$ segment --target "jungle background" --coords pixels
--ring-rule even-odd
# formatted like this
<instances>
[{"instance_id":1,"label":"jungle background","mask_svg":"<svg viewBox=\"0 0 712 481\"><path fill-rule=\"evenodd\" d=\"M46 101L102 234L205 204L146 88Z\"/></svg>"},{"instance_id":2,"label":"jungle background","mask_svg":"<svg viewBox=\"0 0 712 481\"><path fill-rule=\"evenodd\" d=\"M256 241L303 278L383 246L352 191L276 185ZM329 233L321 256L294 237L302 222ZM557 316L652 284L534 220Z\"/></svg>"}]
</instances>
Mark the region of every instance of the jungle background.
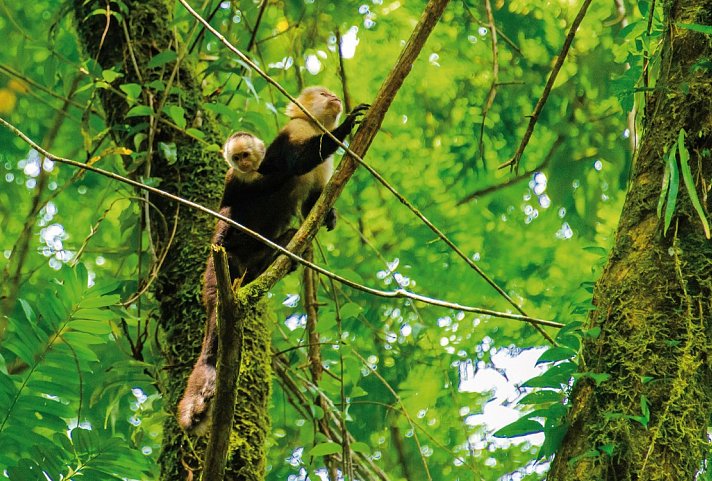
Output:
<instances>
[{"instance_id":1,"label":"jungle background","mask_svg":"<svg viewBox=\"0 0 712 481\"><path fill-rule=\"evenodd\" d=\"M358 169L335 204L340 217L335 231L320 230L313 261L357 283L388 291L401 288L440 300L561 323L564 328L543 328L556 345L525 321L402 299L377 297L320 276L317 283L318 324L308 329L302 268L280 280L268 297L274 373L267 444L266 479L281 480L354 479L413 480L543 480L566 431L566 411L582 342L593 342L601 331L588 323L594 288L610 251L629 182L643 115L634 107L653 89L660 65L653 60L667 27L662 2L594 2L587 10L516 169L499 168L515 155L581 3L564 0L457 0L449 4L394 99L364 160L453 241L491 280L485 280L364 169ZM9 129L0 129L0 267L3 273L0 306L0 474L10 479L175 479L200 471L200 443L180 432L171 416L203 334L200 280L215 219L167 201L160 202L126 184L46 159ZM216 209L226 167L219 154L222 141L235 130L248 130L269 142L285 122L288 99L200 26L179 2L150 1L145 11L128 1L0 2L0 28L6 45L0 53L0 116L53 154L111 171ZM305 86L325 85L349 105L372 101L422 14L425 2L379 0L327 2L318 1L205 1L191 5L233 44L294 96ZM635 399L642 412L609 413L640 429L647 428L646 402ZM583 453L590 459L612 455L617 447L603 443ZM166 315L166 297L194 307ZM129 45L113 63L102 62L118 44ZM315 374L314 345L324 373ZM698 478L711 479L700 458ZM594 383L606 382L606 373L591 374ZM181 458L165 455L180 444Z\"/></svg>"}]
</instances>

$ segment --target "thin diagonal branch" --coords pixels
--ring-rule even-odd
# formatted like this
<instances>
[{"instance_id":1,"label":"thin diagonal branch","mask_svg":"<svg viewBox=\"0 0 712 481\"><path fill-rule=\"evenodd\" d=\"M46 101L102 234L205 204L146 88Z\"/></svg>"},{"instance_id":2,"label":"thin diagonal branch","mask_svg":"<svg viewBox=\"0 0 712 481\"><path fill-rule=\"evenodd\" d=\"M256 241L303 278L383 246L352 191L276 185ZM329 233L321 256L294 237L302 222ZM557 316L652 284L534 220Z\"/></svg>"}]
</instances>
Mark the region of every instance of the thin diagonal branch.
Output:
<instances>
[{"instance_id":1,"label":"thin diagonal branch","mask_svg":"<svg viewBox=\"0 0 712 481\"><path fill-rule=\"evenodd\" d=\"M534 111L531 116L527 129L517 150L512 158L498 167L501 168L509 167L516 173L518 173L519 163L532 134L539 117L547 101L559 72L567 56L574 38L580 25L584 18L592 0L584 0L582 5L570 28L561 50L551 71L543 92L536 105Z\"/></svg>"},{"instance_id":2,"label":"thin diagonal branch","mask_svg":"<svg viewBox=\"0 0 712 481\"><path fill-rule=\"evenodd\" d=\"M535 168L515 176L500 184L493 185L474 191L458 201L456 205L459 206L469 202L477 198L482 197L491 193L510 186L528 178L533 174L545 168L546 167L556 151L563 143L564 139L564 135L559 135L550 149L544 161Z\"/></svg>"},{"instance_id":3,"label":"thin diagonal branch","mask_svg":"<svg viewBox=\"0 0 712 481\"><path fill-rule=\"evenodd\" d=\"M496 28L490 0L484 0L491 37L492 53L492 81L483 110L480 129L479 148L481 160L484 169L486 170L485 154L484 149L484 132L486 119L487 115L493 104L496 97L499 78L499 64L497 40L497 32Z\"/></svg>"}]
</instances>

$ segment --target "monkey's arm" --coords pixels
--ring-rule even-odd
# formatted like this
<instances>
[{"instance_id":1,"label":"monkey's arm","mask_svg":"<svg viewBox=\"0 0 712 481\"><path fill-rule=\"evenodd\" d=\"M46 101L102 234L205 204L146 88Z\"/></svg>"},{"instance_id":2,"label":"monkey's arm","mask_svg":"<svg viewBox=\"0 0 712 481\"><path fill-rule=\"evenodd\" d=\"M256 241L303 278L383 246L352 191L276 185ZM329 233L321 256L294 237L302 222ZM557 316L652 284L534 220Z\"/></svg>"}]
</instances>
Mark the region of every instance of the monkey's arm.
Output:
<instances>
[{"instance_id":1,"label":"monkey's arm","mask_svg":"<svg viewBox=\"0 0 712 481\"><path fill-rule=\"evenodd\" d=\"M303 142L295 143L290 140L288 131L284 131L271 143L267 150L259 172L264 174L281 173L292 175L302 175L308 173L324 161L337 150L338 146L336 142L325 134L316 135ZM330 133L342 142L353 128L361 115L370 107L366 104L361 104L350 112L344 121Z\"/></svg>"},{"instance_id":2,"label":"monkey's arm","mask_svg":"<svg viewBox=\"0 0 712 481\"><path fill-rule=\"evenodd\" d=\"M216 224L215 230L210 243L222 246L225 238L230 228L228 224L222 220L218 220ZM232 214L230 206L222 206L219 212L223 216L231 218L231 214Z\"/></svg>"}]
</instances>

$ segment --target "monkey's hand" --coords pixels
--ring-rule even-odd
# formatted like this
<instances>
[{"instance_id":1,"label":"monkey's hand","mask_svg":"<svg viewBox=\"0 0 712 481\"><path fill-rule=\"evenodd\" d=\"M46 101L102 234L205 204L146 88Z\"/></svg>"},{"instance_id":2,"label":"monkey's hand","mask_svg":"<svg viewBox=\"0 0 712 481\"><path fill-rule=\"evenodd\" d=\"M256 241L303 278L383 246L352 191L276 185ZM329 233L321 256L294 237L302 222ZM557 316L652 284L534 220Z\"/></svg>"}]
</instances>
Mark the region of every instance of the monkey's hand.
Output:
<instances>
[{"instance_id":1,"label":"monkey's hand","mask_svg":"<svg viewBox=\"0 0 712 481\"><path fill-rule=\"evenodd\" d=\"M203 436L208 432L213 407L212 400L215 394L216 375L216 371L214 366L198 361L194 367L192 372L188 380L184 395L178 405L178 419L179 423L188 433Z\"/></svg>"},{"instance_id":2,"label":"monkey's hand","mask_svg":"<svg viewBox=\"0 0 712 481\"><path fill-rule=\"evenodd\" d=\"M345 121L349 123L349 125L353 126L361 122L360 116L365 115L365 111L370 108L370 104L365 104L361 103L353 109L351 111L347 116Z\"/></svg>"}]
</instances>

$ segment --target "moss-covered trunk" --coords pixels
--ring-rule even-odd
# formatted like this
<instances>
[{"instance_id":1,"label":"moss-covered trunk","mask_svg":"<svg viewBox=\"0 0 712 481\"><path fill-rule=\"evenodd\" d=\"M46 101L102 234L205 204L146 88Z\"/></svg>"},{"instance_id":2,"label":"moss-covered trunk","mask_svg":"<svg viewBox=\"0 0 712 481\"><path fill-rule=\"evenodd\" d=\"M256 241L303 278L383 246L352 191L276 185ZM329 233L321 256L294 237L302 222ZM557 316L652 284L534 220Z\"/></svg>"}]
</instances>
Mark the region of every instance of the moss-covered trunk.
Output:
<instances>
[{"instance_id":1,"label":"moss-covered trunk","mask_svg":"<svg viewBox=\"0 0 712 481\"><path fill-rule=\"evenodd\" d=\"M187 438L175 421L175 407L185 385L185 380L200 349L205 315L201 300L201 285L214 219L202 213L183 207L178 212L176 204L159 197L151 197L151 201L163 215L164 220L151 211L151 232L157 252L170 248L154 286L154 293L160 304L158 319L163 335L162 345L165 357L164 397L166 409L171 415L165 425L163 449L160 458L163 479L173 481L198 477L205 445ZM144 86L140 102L156 109L164 92L148 87L153 80L168 84L175 61L151 69L147 64L156 55L168 49L180 53L172 33L173 2L165 0L124 0L125 11L112 2L110 7L121 14L108 17L91 13L108 6L104 0L74 0L74 8L79 38L90 57L97 60L102 69L115 69L124 75L112 84L118 90L119 85L133 83ZM190 61L185 59L172 80L179 93L168 98L165 106L176 105L184 108L187 126L201 129L206 135L207 144L199 142L164 122L156 123L149 167L145 163L137 168L137 175L161 178L159 188L210 207L216 207L222 191L224 168L216 153L205 149L209 143L221 143L220 135L209 114L201 110L201 91ZM269 426L267 407L271 383L269 349L270 332L265 321L265 305L261 303L253 308L250 318L246 319L243 362L244 383L240 386L232 445L236 448L228 464L226 479L252 481L263 479L266 434ZM148 117L125 117L130 107L125 98L110 90L99 90L103 108L107 114L107 122L119 144L134 148L134 135L138 133L151 138ZM159 142L176 145L177 159L172 163L161 154ZM143 141L141 158L146 159L147 145ZM175 235L170 233L178 213ZM119 23L118 18L125 19L126 29Z\"/></svg>"},{"instance_id":2,"label":"moss-covered trunk","mask_svg":"<svg viewBox=\"0 0 712 481\"><path fill-rule=\"evenodd\" d=\"M591 326L601 326L601 336L583 347L587 371L610 374L610 378L599 385L581 381L572 394L571 426L555 458L548 479L552 481L587 480L693 480L708 452L707 429L712 411L712 374L709 357L712 322L712 243L705 237L702 225L680 175L680 194L667 236L663 232L663 222L656 213L665 167L665 155L673 146L682 128L687 132L686 144L697 192L709 218L710 202L707 196L712 176L712 73L704 65L712 56L712 43L709 36L679 27L679 23L712 25L712 0L679 0L665 3L668 30L663 45L659 80L647 103L642 143L623 210L613 253L595 290L596 311L591 316ZM649 406L649 422L646 415L643 405Z\"/></svg>"}]
</instances>

